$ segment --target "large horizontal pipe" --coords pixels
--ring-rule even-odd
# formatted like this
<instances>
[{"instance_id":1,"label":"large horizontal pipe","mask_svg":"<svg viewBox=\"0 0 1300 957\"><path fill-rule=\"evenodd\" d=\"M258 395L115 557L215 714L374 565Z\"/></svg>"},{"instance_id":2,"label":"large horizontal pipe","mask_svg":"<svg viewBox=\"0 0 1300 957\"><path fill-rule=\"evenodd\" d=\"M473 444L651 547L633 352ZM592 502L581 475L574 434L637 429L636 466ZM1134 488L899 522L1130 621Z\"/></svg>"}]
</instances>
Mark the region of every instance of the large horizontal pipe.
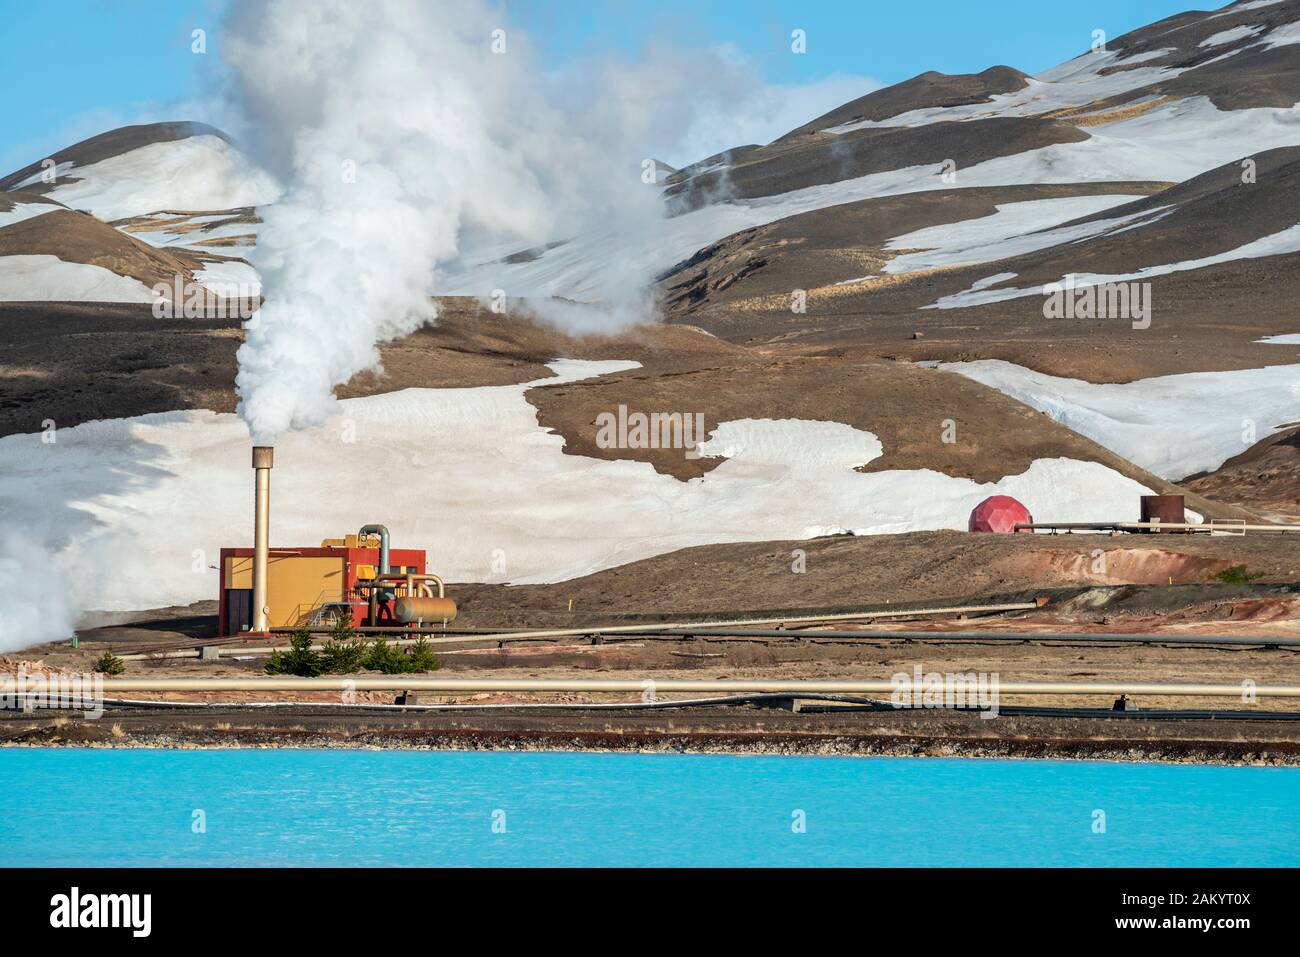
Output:
<instances>
[{"instance_id":1,"label":"large horizontal pipe","mask_svg":"<svg viewBox=\"0 0 1300 957\"><path fill-rule=\"evenodd\" d=\"M1250 636L1195 634L1064 632L856 630L719 628L693 629L688 631L646 628L636 631L619 631L618 637L679 639L688 636L704 638L835 640L840 641L901 640L937 643L971 641L1160 644L1198 646L1300 647L1300 636ZM539 640L536 633L475 634L423 637L430 646ZM289 650L289 646L256 646L239 648L217 645L221 656L258 656ZM172 659L192 659L201 656L196 649L181 649L176 651L119 655L122 660ZM602 629L586 629L555 637L604 636L611 633ZM421 639L397 639L386 643L393 647L410 646Z\"/></svg>"},{"instance_id":2,"label":"large horizontal pipe","mask_svg":"<svg viewBox=\"0 0 1300 957\"><path fill-rule=\"evenodd\" d=\"M696 637L835 639L851 640L876 639L942 642L946 641L1103 642L1160 644L1275 646L1300 646L1300 636L1242 636L1144 633L969 631L858 630L817 630L751 629L732 629L697 630L689 633ZM659 632L649 631L627 635L636 638L668 637Z\"/></svg>"},{"instance_id":3,"label":"large horizontal pipe","mask_svg":"<svg viewBox=\"0 0 1300 957\"><path fill-rule=\"evenodd\" d=\"M690 692L725 694L747 693L872 694L891 693L901 686L892 680L862 680L816 679L780 680L602 679L453 679L393 675L376 677L148 678L102 678L103 693L123 692L322 691L338 692L403 690L455 694L491 692L550 693L587 692L603 693ZM1099 695L1221 697L1241 698L1246 689L1258 697L1300 697L1300 685L1184 684L1124 682L998 682L997 691L1000 695ZM22 692L13 676L0 677L0 693Z\"/></svg>"},{"instance_id":4,"label":"large horizontal pipe","mask_svg":"<svg viewBox=\"0 0 1300 957\"><path fill-rule=\"evenodd\" d=\"M1050 530L1131 531L1179 531L1209 533L1218 532L1229 534L1251 531L1300 532L1300 525L1286 524L1252 524L1213 521L1201 523L1130 522L1110 522L1034 523L1019 523L1014 526L1016 531Z\"/></svg>"},{"instance_id":5,"label":"large horizontal pipe","mask_svg":"<svg viewBox=\"0 0 1300 957\"><path fill-rule=\"evenodd\" d=\"M443 578L437 575L429 573L412 573L397 573L378 575L375 579L362 580L357 583L358 588L373 590L386 585L406 583L408 587L408 596L413 594L413 582L434 582L438 589L438 597L445 597L445 583Z\"/></svg>"},{"instance_id":6,"label":"large horizontal pipe","mask_svg":"<svg viewBox=\"0 0 1300 957\"><path fill-rule=\"evenodd\" d=\"M651 624L647 623L618 626L593 626L557 629L501 631L462 636L426 638L429 644L437 644L550 638L627 633L634 634L650 629L693 633L696 629L773 624L792 624L840 621L869 621L877 618L920 617L943 614L979 614L1031 610L1041 607L1039 601L920 609L891 609L818 615L802 615ZM266 646L230 647L223 644L211 646L220 648L220 654L255 656L291 650L288 645ZM118 656L123 660L200 658L200 652L192 648L151 654L141 653ZM411 645L419 638L392 640L392 646ZM361 632L391 633L408 629L366 629ZM328 634L331 628L307 628L313 634ZM278 629L280 633L299 629Z\"/></svg>"},{"instance_id":7,"label":"large horizontal pipe","mask_svg":"<svg viewBox=\"0 0 1300 957\"><path fill-rule=\"evenodd\" d=\"M504 637L559 637L573 635L631 633L646 629L665 631L749 625L814 623L823 622L869 620L881 618L918 617L946 614L979 614L1034 610L1041 606L1040 601L943 607L935 608L881 609L825 614L779 616L632 624L615 626L591 626L541 630L499 629L482 635L493 640ZM298 629L282 628L277 632L291 632ZM331 629L308 629L325 633Z\"/></svg>"},{"instance_id":8,"label":"large horizontal pipe","mask_svg":"<svg viewBox=\"0 0 1300 957\"><path fill-rule=\"evenodd\" d=\"M841 621L868 621L879 618L920 617L943 614L979 614L1031 610L1040 607L1040 602L1027 602L920 609L890 609L820 615L802 615L736 619L613 626L590 626L558 629L502 631L480 634L425 638L429 644L439 644L567 637L577 636L644 633L648 628L659 631L693 633L697 630L730 626L752 626L768 624L793 624ZM216 644L222 655L265 655L273 652L290 650L289 645L230 647ZM201 653L193 648L149 654L144 653L118 656L124 660L197 658ZM420 638L394 640L388 643L394 646L412 645ZM311 633L328 634L332 629L308 629Z\"/></svg>"},{"instance_id":9,"label":"large horizontal pipe","mask_svg":"<svg viewBox=\"0 0 1300 957\"><path fill-rule=\"evenodd\" d=\"M331 701L189 701L125 698L101 699L104 706L155 710L212 710L248 712L294 710L396 713L479 712L520 710L532 712L626 710L659 710L741 705L790 700L790 695L752 693L737 695L609 702L584 701L462 704L458 703L396 704L370 702L353 704ZM1300 711L1200 709L1154 709L1117 711L1109 707L1000 705L997 713L1007 716L1086 717L1125 720L1209 720L1300 721ZM878 699L856 696L800 693L800 702L827 702L842 708L880 710L886 705Z\"/></svg>"}]
</instances>

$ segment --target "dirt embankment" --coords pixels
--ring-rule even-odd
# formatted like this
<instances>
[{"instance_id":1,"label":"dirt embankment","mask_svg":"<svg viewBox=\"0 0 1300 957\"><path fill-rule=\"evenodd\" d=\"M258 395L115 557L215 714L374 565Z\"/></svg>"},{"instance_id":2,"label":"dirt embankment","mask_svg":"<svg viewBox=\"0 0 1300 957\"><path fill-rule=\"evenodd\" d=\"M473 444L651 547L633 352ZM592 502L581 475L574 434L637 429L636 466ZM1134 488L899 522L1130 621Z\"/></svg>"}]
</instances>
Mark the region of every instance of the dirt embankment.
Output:
<instances>
[{"instance_id":1,"label":"dirt embankment","mask_svg":"<svg viewBox=\"0 0 1300 957\"><path fill-rule=\"evenodd\" d=\"M1149 631L1195 622L1216 623L1266 617L1257 603L1288 605L1300 596L1300 537L1262 533L1243 536L1163 535L999 535L936 531L901 535L833 536L804 540L719 544L685 548L555 584L448 583L448 592L459 604L458 625L477 628L556 628L656 621L832 612L846 610L944 607L1050 598L1033 625L1074 630L1110 622L1111 630ZM216 601L207 599L188 606L133 613L100 614L79 629L82 645L97 655L107 643L119 648L190 642L215 637ZM1215 580L1220 571L1240 568L1233 581ZM991 621L999 629L1024 617Z\"/></svg>"},{"instance_id":2,"label":"dirt embankment","mask_svg":"<svg viewBox=\"0 0 1300 957\"><path fill-rule=\"evenodd\" d=\"M686 677L718 679L884 679L922 664L926 671L998 673L1003 681L1168 682L1294 684L1297 651L1269 640L1300 635L1300 558L1296 543L1275 539L1195 539L1185 536L1130 536L1121 540L1092 536L987 536L929 533L873 539L836 538L794 543L757 543L689 549L571 581L546 586L452 585L449 592L462 604L461 625L476 628L569 628L801 614L869 608L889 610L1046 599L1033 611L964 620L884 620L871 627L823 626L852 634L819 636L791 627L774 635L712 637L607 636L597 643L579 634L505 643L438 635L435 647L446 677ZM84 631L76 651L65 643L24 651L34 667L84 672L109 645L119 654L191 647L214 634L210 605ZM127 663L128 676L246 676L260 673L265 658L224 656L218 662L145 657ZM1181 584L1100 584L1093 546L1113 578L1185 577ZM1221 564L1244 565L1249 585L1203 580L1204 572ZM460 698L462 702L579 700L527 694ZM1143 700L1142 707L1205 708L1203 698ZM1097 707L1096 698L1060 696L1018 703ZM1210 641L1221 634L1255 638L1259 645L1187 644L1178 637ZM1146 644L1106 638L1113 633L1147 636ZM802 572L792 572L792 550L803 549ZM363 701L392 702L392 693L372 692ZM1300 708L1300 701L1282 698L1266 707ZM203 693L200 701L231 700L229 695ZM1044 631L1068 637L1044 642Z\"/></svg>"},{"instance_id":3,"label":"dirt embankment","mask_svg":"<svg viewBox=\"0 0 1300 957\"><path fill-rule=\"evenodd\" d=\"M799 713L773 708L735 707L611 712L551 711L542 718L535 712L516 711L342 715L301 710L254 715L235 709L195 713L113 712L94 722L66 717L0 718L0 746L199 747L262 747L401 748L476 750L571 750L855 756L907 756L1080 759L1270 765L1300 765L1300 729L1296 722L1191 719L1175 721L1126 717L1068 718L1003 716L987 721L972 713L887 711Z\"/></svg>"},{"instance_id":4,"label":"dirt embankment","mask_svg":"<svg viewBox=\"0 0 1300 957\"><path fill-rule=\"evenodd\" d=\"M451 585L466 627L570 627L872 607L891 610L1046 597L1042 607L1009 615L835 625L847 635L812 635L792 627L773 636L565 636L505 643L444 636L436 644L441 677L472 680L514 677L731 680L886 679L921 667L926 673L996 675L999 681L1210 683L1241 687L1294 684L1298 650L1269 640L1300 635L1300 542L1279 537L1201 538L1186 536L999 536L946 533L710 546L673 553L568 582L541 586ZM1300 764L1300 724L1265 712L1300 713L1300 700L1150 696L1129 701L1139 712L1113 716L1111 698L1093 695L1001 696L999 717L988 721L964 712L829 711L823 701L797 712L758 708L574 711L509 707L586 701L625 704L640 694L461 693L416 697L424 705L499 706L492 710L417 711L320 710L341 700L333 692L138 693L131 697L202 703L207 710L113 711L96 722L46 713L0 716L0 741L15 744L195 747L252 746L609 749L1080 758ZM22 652L27 670L85 671L109 645L119 654L191 646L214 633L211 602L82 632L80 649L58 644ZM246 677L261 674L265 658L225 656L216 661L147 657L127 662L128 677ZM1241 566L1251 583L1207 580L1215 568ZM238 705L251 699L294 704L284 710L247 712ZM357 693L362 706L393 704L396 691ZM1090 709L1100 714L1018 714L1023 707ZM1153 712L1223 709L1220 717L1161 717ZM1256 645L1213 644L1224 634L1258 639ZM1104 584L1107 579L1158 580L1162 575L1176 584ZM1106 637L1116 633L1144 636L1146 644ZM798 574L791 565L794 548L804 552ZM0 669L13 672L22 662L11 656ZM1065 636L1044 642L1043 631Z\"/></svg>"},{"instance_id":5,"label":"dirt embankment","mask_svg":"<svg viewBox=\"0 0 1300 957\"><path fill-rule=\"evenodd\" d=\"M837 607L861 608L894 603L908 607L975 602L984 599L1110 585L1130 572L1141 572L1128 583L1150 580L1173 588L1135 590L1144 606L1165 612L1207 601L1249 599L1252 587L1289 587L1300 581L1300 536L1257 534L1235 537L1172 535L980 535L948 530L901 535L831 536L809 540L723 544L694 547L608 569L583 578L547 585L458 585L453 588L465 614L495 625L503 614L522 616L564 614L570 600L576 614L615 615L634 611L644 614L675 615L770 609L777 611ZM1216 569L1241 564L1254 585L1232 585L1211 580Z\"/></svg>"}]
</instances>

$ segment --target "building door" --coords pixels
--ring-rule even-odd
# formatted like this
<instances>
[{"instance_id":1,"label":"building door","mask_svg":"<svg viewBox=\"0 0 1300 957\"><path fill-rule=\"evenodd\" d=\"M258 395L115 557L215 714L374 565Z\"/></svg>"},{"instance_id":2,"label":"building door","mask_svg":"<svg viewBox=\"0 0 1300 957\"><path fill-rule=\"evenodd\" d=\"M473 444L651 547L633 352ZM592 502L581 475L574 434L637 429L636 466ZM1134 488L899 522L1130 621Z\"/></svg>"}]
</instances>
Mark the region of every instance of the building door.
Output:
<instances>
[{"instance_id":1,"label":"building door","mask_svg":"<svg viewBox=\"0 0 1300 957\"><path fill-rule=\"evenodd\" d=\"M249 589L227 589L227 629L230 634L250 631L252 620L253 590Z\"/></svg>"}]
</instances>

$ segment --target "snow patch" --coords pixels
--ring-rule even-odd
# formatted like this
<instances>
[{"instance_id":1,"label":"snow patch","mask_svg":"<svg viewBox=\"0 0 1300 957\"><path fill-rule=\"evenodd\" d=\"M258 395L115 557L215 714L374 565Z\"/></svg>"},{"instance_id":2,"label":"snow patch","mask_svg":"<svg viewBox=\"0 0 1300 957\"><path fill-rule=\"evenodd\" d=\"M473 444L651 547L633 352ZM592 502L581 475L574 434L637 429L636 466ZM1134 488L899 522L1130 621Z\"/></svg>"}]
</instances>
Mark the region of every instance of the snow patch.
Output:
<instances>
[{"instance_id":1,"label":"snow patch","mask_svg":"<svg viewBox=\"0 0 1300 957\"><path fill-rule=\"evenodd\" d=\"M1231 4L1223 10L1207 18L1214 19L1235 14L1242 12L1272 6L1284 0L1249 0L1249 2L1235 4Z\"/></svg>"},{"instance_id":2,"label":"snow patch","mask_svg":"<svg viewBox=\"0 0 1300 957\"><path fill-rule=\"evenodd\" d=\"M1271 31L1257 44L1267 49L1276 48L1300 43L1300 20L1286 25L1275 28Z\"/></svg>"},{"instance_id":3,"label":"snow patch","mask_svg":"<svg viewBox=\"0 0 1300 957\"><path fill-rule=\"evenodd\" d=\"M1300 224L1221 253L1192 260L1145 267L1133 272L1119 274L1073 273L1074 288L1135 281L1144 281L1159 276L1198 269L1240 259L1265 257L1300 252ZM972 286L971 289L944 297L922 308L960 308L1043 294L1043 287L1016 287L1000 290L987 290Z\"/></svg>"},{"instance_id":4,"label":"snow patch","mask_svg":"<svg viewBox=\"0 0 1300 957\"><path fill-rule=\"evenodd\" d=\"M1215 34L1202 41L1198 46L1202 47L1217 46L1254 36L1258 34L1265 28L1261 25L1241 25Z\"/></svg>"},{"instance_id":5,"label":"snow patch","mask_svg":"<svg viewBox=\"0 0 1300 957\"><path fill-rule=\"evenodd\" d=\"M1247 147L1252 152L1300 143L1300 106L1286 109L1260 108L1220 111L1204 96L1164 104L1132 119L1087 129L1089 140L1045 147L987 161L959 170L955 183L944 182L942 164L912 166L770 196L708 206L667 220L659 229L638 233L590 231L521 264L501 261L519 250L517 243L470 247L447 271L438 294L486 296L499 287L519 296L566 296L583 301L599 295L611 245L616 243L622 256L634 257L656 272L665 272L706 246L736 232L806 212L870 198L939 189L1057 183L1132 181L1180 182L1239 158Z\"/></svg>"},{"instance_id":6,"label":"snow patch","mask_svg":"<svg viewBox=\"0 0 1300 957\"><path fill-rule=\"evenodd\" d=\"M219 295L228 298L238 297L260 288L260 277L257 271L245 261L209 261L200 269L194 272L194 280Z\"/></svg>"},{"instance_id":7,"label":"snow patch","mask_svg":"<svg viewBox=\"0 0 1300 957\"><path fill-rule=\"evenodd\" d=\"M153 143L94 163L59 173L59 184L45 194L70 208L87 210L102 220L112 221L166 209L220 210L271 203L279 196L279 188L268 175L256 169L229 142L215 135L205 134L174 141ZM73 181L62 182L69 172Z\"/></svg>"},{"instance_id":8,"label":"snow patch","mask_svg":"<svg viewBox=\"0 0 1300 957\"><path fill-rule=\"evenodd\" d=\"M32 174L10 187L9 190L21 190L43 182L45 176L49 174L49 168L43 168ZM74 164L70 161L63 161L53 165L52 172L55 180L61 178L73 168Z\"/></svg>"},{"instance_id":9,"label":"snow patch","mask_svg":"<svg viewBox=\"0 0 1300 957\"><path fill-rule=\"evenodd\" d=\"M864 534L965 527L970 510L989 494L1014 494L1043 521L1106 519L1131 510L1145 487L1097 463L1058 458L1035 461L1024 473L982 484L928 470L853 471L883 454L876 435L838 422L746 419L721 423L700 451L726 459L702 477L682 483L641 462L600 460L562 453L565 439L540 427L526 390L637 367L637 362L552 362L556 377L520 385L455 389L415 389L340 402L341 417L317 428L284 434L277 443L271 546L303 545L380 520L389 526L395 543L429 550L433 570L453 581L555 582L674 550L707 543L801 539L835 529ZM0 512L24 518L17 531L52 554L53 567L76 578L84 608L132 610L212 598L218 586L215 564L218 547L247 542L251 493L247 427L234 415L191 410L93 422L59 431L57 444L45 445L37 434L0 437ZM356 442L341 446L339 437L346 424ZM370 492L378 479L385 490L380 502ZM45 561L33 547L29 562Z\"/></svg>"},{"instance_id":10,"label":"snow patch","mask_svg":"<svg viewBox=\"0 0 1300 957\"><path fill-rule=\"evenodd\" d=\"M150 289L134 278L119 275L105 268L95 265L63 261L52 255L12 255L0 257L0 301L132 302L154 302L156 298Z\"/></svg>"},{"instance_id":11,"label":"snow patch","mask_svg":"<svg viewBox=\"0 0 1300 957\"><path fill-rule=\"evenodd\" d=\"M996 213L979 218L925 228L891 239L886 248L920 250L895 257L882 270L889 274L906 273L922 269L974 264L999 260L1101 233L1111 226L1135 217L1095 221L1067 227L1051 228L1143 197L1136 195L1110 194L1037 200L996 205Z\"/></svg>"},{"instance_id":12,"label":"snow patch","mask_svg":"<svg viewBox=\"0 0 1300 957\"><path fill-rule=\"evenodd\" d=\"M980 279L973 284L972 288L977 290L984 289L1015 278L1019 274L1014 272L1004 272Z\"/></svg>"},{"instance_id":13,"label":"snow patch","mask_svg":"<svg viewBox=\"0 0 1300 957\"><path fill-rule=\"evenodd\" d=\"M938 122L974 120L1008 116L1027 117L1085 105L1173 78L1184 72L1184 68L1156 67L1139 67L1103 73L1106 69L1121 65L1128 67L1175 53L1174 49L1158 49L1126 57L1122 51L1091 51L1028 79L1024 88L1008 93L994 94L987 102L950 106L920 108L878 121L861 120L830 127L823 131L839 135L859 129L925 125Z\"/></svg>"},{"instance_id":14,"label":"snow patch","mask_svg":"<svg viewBox=\"0 0 1300 957\"><path fill-rule=\"evenodd\" d=\"M0 210L0 228L2 228L61 209L58 205L38 203L16 203L10 210Z\"/></svg>"},{"instance_id":15,"label":"snow patch","mask_svg":"<svg viewBox=\"0 0 1300 957\"><path fill-rule=\"evenodd\" d=\"M1252 370L1182 374L1149 378L1121 384L1093 384L1082 380L1050 376L1001 360L940 364L941 369L961 374L1049 414L1053 419L1162 478L1173 481L1218 468L1223 462L1300 418L1300 365L1284 365Z\"/></svg>"},{"instance_id":16,"label":"snow patch","mask_svg":"<svg viewBox=\"0 0 1300 957\"><path fill-rule=\"evenodd\" d=\"M224 222L232 218L231 214L214 213L196 217L182 216L158 221L159 228L147 230L124 230L135 238L155 247L187 247L202 251L206 242L222 239L240 239L246 241L238 244L220 246L217 250L223 253L235 248L251 247L255 245L258 224L243 222ZM175 227L194 224L208 228L181 230Z\"/></svg>"}]
</instances>

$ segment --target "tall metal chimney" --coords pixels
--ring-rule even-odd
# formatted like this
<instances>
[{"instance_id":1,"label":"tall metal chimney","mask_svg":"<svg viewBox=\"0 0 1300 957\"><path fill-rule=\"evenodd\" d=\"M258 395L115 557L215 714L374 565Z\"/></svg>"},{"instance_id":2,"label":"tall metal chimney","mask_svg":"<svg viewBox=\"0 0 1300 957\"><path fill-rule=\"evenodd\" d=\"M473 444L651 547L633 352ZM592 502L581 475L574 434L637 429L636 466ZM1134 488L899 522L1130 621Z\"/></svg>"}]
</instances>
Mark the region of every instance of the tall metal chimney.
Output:
<instances>
[{"instance_id":1,"label":"tall metal chimney","mask_svg":"<svg viewBox=\"0 0 1300 957\"><path fill-rule=\"evenodd\" d=\"M264 634L268 633L267 581L269 541L270 471L273 466L273 446L254 446L252 452L252 466L255 471L255 512L253 582L253 601L252 632Z\"/></svg>"}]
</instances>

